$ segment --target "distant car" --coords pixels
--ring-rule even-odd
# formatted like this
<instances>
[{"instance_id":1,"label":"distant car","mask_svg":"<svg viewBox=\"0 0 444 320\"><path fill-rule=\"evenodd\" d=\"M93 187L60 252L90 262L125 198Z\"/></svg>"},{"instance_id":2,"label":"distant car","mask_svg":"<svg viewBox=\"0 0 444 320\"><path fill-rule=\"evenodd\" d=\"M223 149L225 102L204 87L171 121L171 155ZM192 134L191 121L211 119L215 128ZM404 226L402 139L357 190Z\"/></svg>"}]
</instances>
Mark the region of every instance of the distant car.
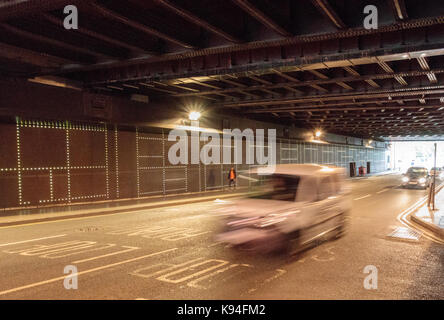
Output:
<instances>
[{"instance_id":1,"label":"distant car","mask_svg":"<svg viewBox=\"0 0 444 320\"><path fill-rule=\"evenodd\" d=\"M285 165L277 165L274 173L266 177L259 191L245 198L236 201L221 210L223 217L223 231L216 236L216 240L236 246L266 253L278 251L296 252L306 247L316 241L340 237L344 234L346 217L351 207L349 196L349 189L346 183L346 173L344 168L323 165L309 164L287 164Z\"/></svg>"},{"instance_id":2,"label":"distant car","mask_svg":"<svg viewBox=\"0 0 444 320\"><path fill-rule=\"evenodd\" d=\"M424 167L410 167L404 175L403 174L402 181L402 186L405 187L419 187L425 189L429 186L430 182L430 176L427 169Z\"/></svg>"},{"instance_id":3,"label":"distant car","mask_svg":"<svg viewBox=\"0 0 444 320\"><path fill-rule=\"evenodd\" d=\"M441 167L432 167L430 171L430 175L432 179L436 172L436 178L439 179L444 179L444 169Z\"/></svg>"}]
</instances>

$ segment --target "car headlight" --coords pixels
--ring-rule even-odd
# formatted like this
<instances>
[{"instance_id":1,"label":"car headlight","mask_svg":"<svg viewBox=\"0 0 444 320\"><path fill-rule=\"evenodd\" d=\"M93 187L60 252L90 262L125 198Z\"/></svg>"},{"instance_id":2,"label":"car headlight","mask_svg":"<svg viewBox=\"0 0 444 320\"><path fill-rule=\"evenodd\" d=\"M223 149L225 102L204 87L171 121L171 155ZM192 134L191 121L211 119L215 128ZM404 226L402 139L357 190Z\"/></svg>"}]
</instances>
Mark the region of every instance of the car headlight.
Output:
<instances>
[{"instance_id":1,"label":"car headlight","mask_svg":"<svg viewBox=\"0 0 444 320\"><path fill-rule=\"evenodd\" d=\"M423 184L424 183L426 182L426 179L423 177L419 179L419 183Z\"/></svg>"},{"instance_id":2,"label":"car headlight","mask_svg":"<svg viewBox=\"0 0 444 320\"><path fill-rule=\"evenodd\" d=\"M404 182L408 182L409 180L409 178L407 177L403 177L402 180Z\"/></svg>"}]
</instances>

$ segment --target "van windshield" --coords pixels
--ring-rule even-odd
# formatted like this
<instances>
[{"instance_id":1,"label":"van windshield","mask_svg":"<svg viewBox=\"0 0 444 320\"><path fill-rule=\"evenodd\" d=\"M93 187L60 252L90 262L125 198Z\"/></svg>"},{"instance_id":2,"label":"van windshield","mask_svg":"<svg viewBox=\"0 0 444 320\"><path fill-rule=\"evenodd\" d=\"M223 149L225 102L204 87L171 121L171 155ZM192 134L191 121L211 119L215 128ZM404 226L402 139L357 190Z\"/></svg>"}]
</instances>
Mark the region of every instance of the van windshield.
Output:
<instances>
[{"instance_id":1,"label":"van windshield","mask_svg":"<svg viewBox=\"0 0 444 320\"><path fill-rule=\"evenodd\" d=\"M259 194L255 194L250 196L250 198L259 199L277 200L286 201L295 201L298 187L300 180L299 176L272 175L263 180L259 189Z\"/></svg>"}]
</instances>

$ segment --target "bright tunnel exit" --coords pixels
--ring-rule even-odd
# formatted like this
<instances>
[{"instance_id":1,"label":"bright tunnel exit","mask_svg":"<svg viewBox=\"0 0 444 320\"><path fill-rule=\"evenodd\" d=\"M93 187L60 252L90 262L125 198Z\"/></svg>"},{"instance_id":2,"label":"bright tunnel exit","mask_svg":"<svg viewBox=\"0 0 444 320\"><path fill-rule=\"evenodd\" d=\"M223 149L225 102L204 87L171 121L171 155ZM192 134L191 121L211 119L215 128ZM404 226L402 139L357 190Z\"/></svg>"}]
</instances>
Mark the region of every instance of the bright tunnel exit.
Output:
<instances>
[{"instance_id":1,"label":"bright tunnel exit","mask_svg":"<svg viewBox=\"0 0 444 320\"><path fill-rule=\"evenodd\" d=\"M424 167L430 170L434 167L434 144L437 143L436 163L436 167L440 168L444 167L444 141L395 141L391 142L390 155L390 164L392 169L404 173L408 170L409 167Z\"/></svg>"}]
</instances>

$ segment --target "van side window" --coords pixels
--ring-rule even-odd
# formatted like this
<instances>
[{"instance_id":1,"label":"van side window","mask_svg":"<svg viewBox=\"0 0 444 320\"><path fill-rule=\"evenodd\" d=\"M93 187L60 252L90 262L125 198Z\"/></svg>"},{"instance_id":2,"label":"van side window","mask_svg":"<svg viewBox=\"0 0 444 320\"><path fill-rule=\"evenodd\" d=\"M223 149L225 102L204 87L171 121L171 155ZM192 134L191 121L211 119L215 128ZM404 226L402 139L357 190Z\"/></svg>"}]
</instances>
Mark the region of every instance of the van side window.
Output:
<instances>
[{"instance_id":1,"label":"van side window","mask_svg":"<svg viewBox=\"0 0 444 320\"><path fill-rule=\"evenodd\" d=\"M276 200L291 201L295 201L296 194L300 178L298 176L290 177L281 177L277 176L273 179L274 185L274 189L271 195L271 199Z\"/></svg>"},{"instance_id":2,"label":"van side window","mask_svg":"<svg viewBox=\"0 0 444 320\"><path fill-rule=\"evenodd\" d=\"M318 201L324 200L325 199L333 195L334 195L333 188L333 182L331 178L332 177L325 177L320 180L320 182L318 192Z\"/></svg>"},{"instance_id":3,"label":"van side window","mask_svg":"<svg viewBox=\"0 0 444 320\"><path fill-rule=\"evenodd\" d=\"M297 196L296 201L300 202L305 201L310 201L308 202L315 201L317 198L317 181L315 178L311 177L304 177L301 182L298 190L296 196Z\"/></svg>"}]
</instances>

